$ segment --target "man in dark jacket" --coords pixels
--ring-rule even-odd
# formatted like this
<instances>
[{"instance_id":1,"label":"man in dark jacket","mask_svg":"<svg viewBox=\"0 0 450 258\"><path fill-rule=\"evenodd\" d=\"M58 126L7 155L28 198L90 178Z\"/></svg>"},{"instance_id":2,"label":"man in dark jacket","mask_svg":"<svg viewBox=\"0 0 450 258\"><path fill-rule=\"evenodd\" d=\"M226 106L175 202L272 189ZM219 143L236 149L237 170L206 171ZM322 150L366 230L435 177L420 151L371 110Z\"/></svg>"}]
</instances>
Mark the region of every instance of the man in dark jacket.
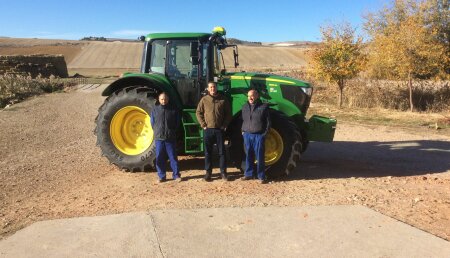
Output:
<instances>
[{"instance_id":1,"label":"man in dark jacket","mask_svg":"<svg viewBox=\"0 0 450 258\"><path fill-rule=\"evenodd\" d=\"M242 116L243 122L242 127L242 131L246 153L246 168L242 180L248 180L253 179L255 175L254 166L254 160L256 155L257 163L257 169L256 174L261 183L267 183L265 172L265 144L264 146L265 137L269 130L270 126L270 121L269 108L267 104L263 103L259 100L259 95L257 91L252 89L248 93L248 102L243 105L242 110Z\"/></svg>"},{"instance_id":2,"label":"man in dark jacket","mask_svg":"<svg viewBox=\"0 0 450 258\"><path fill-rule=\"evenodd\" d=\"M155 106L151 113L151 123L153 130L156 147L156 166L159 178L159 182L166 182L166 165L167 157L169 157L170 163L173 173L173 179L181 182L181 176L178 168L178 164L176 146L176 131L179 126L180 118L178 110L176 108L169 104L169 96L164 92L159 95L158 99L160 104Z\"/></svg>"},{"instance_id":3,"label":"man in dark jacket","mask_svg":"<svg viewBox=\"0 0 450 258\"><path fill-rule=\"evenodd\" d=\"M217 86L213 81L208 84L208 94L201 99L197 107L196 114L197 119L204 131L205 161L205 168L206 172L204 180L208 182L211 181L212 167L212 153L214 144L217 144L220 161L220 170L222 179L228 181L228 178L226 170L226 162L224 141L223 134L232 118L231 113L231 107L229 101L222 95L217 92Z\"/></svg>"}]
</instances>

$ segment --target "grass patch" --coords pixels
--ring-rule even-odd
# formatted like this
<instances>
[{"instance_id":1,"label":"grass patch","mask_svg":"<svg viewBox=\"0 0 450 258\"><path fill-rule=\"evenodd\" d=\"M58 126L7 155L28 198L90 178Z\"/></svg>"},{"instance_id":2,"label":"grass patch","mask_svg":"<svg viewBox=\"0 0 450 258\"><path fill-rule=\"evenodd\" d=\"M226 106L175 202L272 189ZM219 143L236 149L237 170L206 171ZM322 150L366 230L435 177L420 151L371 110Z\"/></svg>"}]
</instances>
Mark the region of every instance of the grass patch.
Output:
<instances>
[{"instance_id":1,"label":"grass patch","mask_svg":"<svg viewBox=\"0 0 450 258\"><path fill-rule=\"evenodd\" d=\"M33 78L25 76L3 75L0 78L0 109L10 104L14 104L32 96L48 93L60 91L64 89L77 84L76 80L63 79L55 78Z\"/></svg>"},{"instance_id":2,"label":"grass patch","mask_svg":"<svg viewBox=\"0 0 450 258\"><path fill-rule=\"evenodd\" d=\"M339 126L339 123L361 124L369 125L397 127L404 129L406 128L418 132L422 132L435 133L450 136L450 114L447 112L431 113L433 112L415 112L401 111L389 109L377 108L366 108L344 107L339 109L334 105L314 102L314 97L313 101L307 113L310 115L316 114L336 118Z\"/></svg>"},{"instance_id":3,"label":"grass patch","mask_svg":"<svg viewBox=\"0 0 450 258\"><path fill-rule=\"evenodd\" d=\"M403 111L410 110L409 97L409 89L406 81L373 80L361 78L356 79L348 80L344 89L343 103L343 107L358 108L378 108ZM420 112L450 112L450 81L418 80L420 81L413 81L413 89L412 95L414 106L414 110ZM283 75L311 82L314 86L314 101L318 103L332 103L337 105L337 100L339 93L337 85L318 81L303 70L292 70L281 74Z\"/></svg>"}]
</instances>

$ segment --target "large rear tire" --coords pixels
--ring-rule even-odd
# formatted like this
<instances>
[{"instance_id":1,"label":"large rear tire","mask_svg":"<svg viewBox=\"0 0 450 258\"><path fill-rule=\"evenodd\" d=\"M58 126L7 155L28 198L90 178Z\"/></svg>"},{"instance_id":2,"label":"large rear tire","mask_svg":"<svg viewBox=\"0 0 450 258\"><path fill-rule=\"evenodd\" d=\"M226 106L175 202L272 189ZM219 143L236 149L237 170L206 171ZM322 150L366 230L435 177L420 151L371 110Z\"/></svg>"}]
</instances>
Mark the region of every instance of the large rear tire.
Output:
<instances>
[{"instance_id":1,"label":"large rear tire","mask_svg":"<svg viewBox=\"0 0 450 258\"><path fill-rule=\"evenodd\" d=\"M148 171L154 167L156 154L152 128L150 122L150 115L155 105L154 92L147 88L139 87L129 87L114 93L106 99L103 105L99 108L99 112L95 121L96 125L94 132L97 137L97 144L100 148L104 156L113 164L126 171L134 172L143 171Z\"/></svg>"},{"instance_id":2,"label":"large rear tire","mask_svg":"<svg viewBox=\"0 0 450 258\"><path fill-rule=\"evenodd\" d=\"M292 120L279 111L271 110L270 114L272 125L270 130L265 139L265 158L266 176L270 178L277 178L291 173L297 165L299 163L302 149L302 137L298 128ZM242 123L236 123L233 127L233 132L231 137L230 156L237 168L239 168L242 172L245 167L245 154L243 144L243 138L240 131Z\"/></svg>"}]
</instances>

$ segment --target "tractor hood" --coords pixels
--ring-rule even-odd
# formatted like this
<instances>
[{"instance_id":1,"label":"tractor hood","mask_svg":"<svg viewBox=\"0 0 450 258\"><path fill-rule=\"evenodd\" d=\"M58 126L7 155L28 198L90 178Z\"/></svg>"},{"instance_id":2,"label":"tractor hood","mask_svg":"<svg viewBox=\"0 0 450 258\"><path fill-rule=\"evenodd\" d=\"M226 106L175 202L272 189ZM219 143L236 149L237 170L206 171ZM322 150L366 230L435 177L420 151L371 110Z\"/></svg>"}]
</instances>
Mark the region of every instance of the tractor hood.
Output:
<instances>
[{"instance_id":1,"label":"tractor hood","mask_svg":"<svg viewBox=\"0 0 450 258\"><path fill-rule=\"evenodd\" d=\"M255 89L259 91L262 100L272 105L272 108L281 111L289 116L300 114L303 116L306 114L311 99L312 91L312 87L309 83L299 80L287 77L269 74L242 72L237 72L233 73L227 73L222 77L224 89L228 88L230 93L234 96L232 101L236 102L237 107L241 107L247 100L247 93L249 89Z\"/></svg>"},{"instance_id":2,"label":"tractor hood","mask_svg":"<svg viewBox=\"0 0 450 258\"><path fill-rule=\"evenodd\" d=\"M231 80L231 86L236 85L243 86L243 83L249 87L254 88L259 88L263 85L268 86L276 86L283 85L298 86L306 88L311 88L311 85L307 82L287 77L270 74L257 73L243 72L237 72L233 73L226 73L224 79Z\"/></svg>"}]
</instances>

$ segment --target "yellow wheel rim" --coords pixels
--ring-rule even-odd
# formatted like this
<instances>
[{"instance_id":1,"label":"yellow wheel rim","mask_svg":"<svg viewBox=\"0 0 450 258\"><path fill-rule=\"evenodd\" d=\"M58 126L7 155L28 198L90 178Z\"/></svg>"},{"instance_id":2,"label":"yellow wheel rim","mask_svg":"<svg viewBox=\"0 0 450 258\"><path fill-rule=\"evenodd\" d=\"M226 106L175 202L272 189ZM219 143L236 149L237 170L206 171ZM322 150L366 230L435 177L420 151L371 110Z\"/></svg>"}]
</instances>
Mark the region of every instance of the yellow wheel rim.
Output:
<instances>
[{"instance_id":1,"label":"yellow wheel rim","mask_svg":"<svg viewBox=\"0 0 450 258\"><path fill-rule=\"evenodd\" d=\"M150 117L146 111L136 106L127 106L117 111L111 121L110 128L111 139L115 147L123 153L129 155L137 155L143 153L151 144L153 140L153 130L150 123Z\"/></svg>"},{"instance_id":2,"label":"yellow wheel rim","mask_svg":"<svg viewBox=\"0 0 450 258\"><path fill-rule=\"evenodd\" d=\"M283 140L280 134L275 130L271 128L267 134L266 136L265 143L265 164L267 165L271 165L275 163L279 160L282 155L284 147Z\"/></svg>"}]
</instances>

